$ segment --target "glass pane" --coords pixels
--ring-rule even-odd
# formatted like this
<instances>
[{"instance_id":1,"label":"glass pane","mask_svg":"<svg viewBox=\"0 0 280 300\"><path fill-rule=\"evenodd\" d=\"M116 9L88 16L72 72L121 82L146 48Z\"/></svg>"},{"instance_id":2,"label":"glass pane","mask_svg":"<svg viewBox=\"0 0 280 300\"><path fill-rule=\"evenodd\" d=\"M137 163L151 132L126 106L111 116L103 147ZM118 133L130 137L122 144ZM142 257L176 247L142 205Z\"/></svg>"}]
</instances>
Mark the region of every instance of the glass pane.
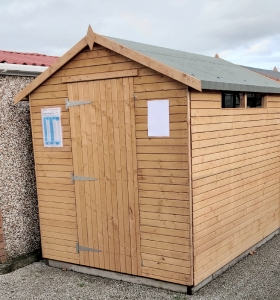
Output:
<instances>
[{"instance_id":1,"label":"glass pane","mask_svg":"<svg viewBox=\"0 0 280 300\"><path fill-rule=\"evenodd\" d=\"M233 106L233 94L226 93L225 96L225 108L232 108Z\"/></svg>"},{"instance_id":2,"label":"glass pane","mask_svg":"<svg viewBox=\"0 0 280 300\"><path fill-rule=\"evenodd\" d=\"M247 96L247 107L249 108L262 107L262 103L263 95L258 93L248 93Z\"/></svg>"},{"instance_id":3,"label":"glass pane","mask_svg":"<svg viewBox=\"0 0 280 300\"><path fill-rule=\"evenodd\" d=\"M240 108L241 106L241 100L243 96L243 94L238 92L223 92L222 95L222 108Z\"/></svg>"}]
</instances>

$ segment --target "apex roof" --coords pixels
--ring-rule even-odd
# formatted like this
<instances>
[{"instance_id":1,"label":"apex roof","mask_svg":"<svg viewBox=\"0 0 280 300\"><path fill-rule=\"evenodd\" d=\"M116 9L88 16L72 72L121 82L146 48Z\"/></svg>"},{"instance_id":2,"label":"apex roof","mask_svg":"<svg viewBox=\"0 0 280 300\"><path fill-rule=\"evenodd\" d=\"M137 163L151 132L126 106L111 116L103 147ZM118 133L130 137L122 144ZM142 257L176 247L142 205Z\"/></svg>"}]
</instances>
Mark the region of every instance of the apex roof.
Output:
<instances>
[{"instance_id":1,"label":"apex roof","mask_svg":"<svg viewBox=\"0 0 280 300\"><path fill-rule=\"evenodd\" d=\"M220 58L212 57L160 47L110 37L106 37L115 42L131 49L173 68L200 80L202 89L238 91L250 92L273 93L280 93L280 84L268 78L265 78L247 68L234 64Z\"/></svg>"},{"instance_id":2,"label":"apex roof","mask_svg":"<svg viewBox=\"0 0 280 300\"><path fill-rule=\"evenodd\" d=\"M0 50L0 63L16 64L25 65L46 66L50 66L54 61L58 59L58 57L54 56L49 56L42 54L36 53L16 52L10 51Z\"/></svg>"},{"instance_id":3,"label":"apex roof","mask_svg":"<svg viewBox=\"0 0 280 300\"><path fill-rule=\"evenodd\" d=\"M280 83L265 77L244 67L231 63L219 58L211 57L155 46L104 36L99 35L93 32L89 25L87 35L66 53L52 64L48 69L39 76L25 88L16 95L15 102L16 103L22 100L81 51L86 47L92 49L95 43L116 52L152 69L183 83L190 87L200 91L203 89L269 93L275 93L280 94Z\"/></svg>"}]
</instances>

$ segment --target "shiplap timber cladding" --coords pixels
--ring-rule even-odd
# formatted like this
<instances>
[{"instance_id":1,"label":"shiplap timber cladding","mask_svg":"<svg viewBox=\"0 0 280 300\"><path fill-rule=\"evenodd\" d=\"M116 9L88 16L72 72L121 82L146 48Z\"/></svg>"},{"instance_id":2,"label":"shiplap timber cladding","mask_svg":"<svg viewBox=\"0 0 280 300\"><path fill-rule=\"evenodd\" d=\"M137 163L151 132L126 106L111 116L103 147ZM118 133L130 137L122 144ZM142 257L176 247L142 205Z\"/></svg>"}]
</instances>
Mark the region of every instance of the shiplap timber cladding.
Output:
<instances>
[{"instance_id":1,"label":"shiplap timber cladding","mask_svg":"<svg viewBox=\"0 0 280 300\"><path fill-rule=\"evenodd\" d=\"M65 107L65 99L68 95L67 88L67 84L61 84L53 85L47 81L44 86L39 87L29 96L32 130L37 189L40 221L42 252L43 257L79 264L79 256L76 252L76 245L78 239L76 209L74 185L71 180L71 175L73 172L73 163L70 130L70 121L69 112ZM45 107L60 107L62 114L63 147L59 148L45 148L43 144L43 138L41 116L41 108Z\"/></svg>"},{"instance_id":2,"label":"shiplap timber cladding","mask_svg":"<svg viewBox=\"0 0 280 300\"><path fill-rule=\"evenodd\" d=\"M279 157L280 143L279 103L280 97L268 96L267 108L243 109L221 109L221 92L204 91L203 93L191 93L192 171L193 201L193 228L194 266L194 284L196 285L274 231L279 228L280 159Z\"/></svg>"},{"instance_id":3,"label":"shiplap timber cladding","mask_svg":"<svg viewBox=\"0 0 280 300\"><path fill-rule=\"evenodd\" d=\"M140 217L142 267L142 275L162 280L184 284L191 284L191 260L189 232L190 232L189 212L188 157L187 93L186 86L167 77L150 71L152 73L144 76L134 78L137 151L138 170ZM170 104L170 138L148 138L147 123L147 100L156 99L165 99L169 97Z\"/></svg>"},{"instance_id":4,"label":"shiplap timber cladding","mask_svg":"<svg viewBox=\"0 0 280 300\"><path fill-rule=\"evenodd\" d=\"M70 262L187 285L192 285L190 240L188 166L187 86L178 82L114 52L95 44L92 51L83 50L36 89L30 96L37 183L39 202L43 255L46 258ZM154 99L170 99L170 138L148 138L147 127L147 101ZM62 108L63 148L43 148L40 108L53 106ZM72 100L91 100L100 99L97 104L65 108L65 98ZM71 183L71 173L78 171L80 176L98 177L98 181ZM76 253L76 242L81 246L102 250L102 252L84 252Z\"/></svg>"}]
</instances>

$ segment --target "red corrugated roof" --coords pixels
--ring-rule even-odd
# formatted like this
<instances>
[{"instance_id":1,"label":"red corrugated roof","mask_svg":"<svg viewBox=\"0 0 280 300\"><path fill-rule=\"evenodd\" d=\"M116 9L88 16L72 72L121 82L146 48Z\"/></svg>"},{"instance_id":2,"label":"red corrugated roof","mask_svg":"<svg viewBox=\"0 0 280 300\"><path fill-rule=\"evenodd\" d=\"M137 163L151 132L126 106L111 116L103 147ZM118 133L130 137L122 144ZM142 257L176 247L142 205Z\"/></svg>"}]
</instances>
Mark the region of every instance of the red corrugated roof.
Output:
<instances>
[{"instance_id":1,"label":"red corrugated roof","mask_svg":"<svg viewBox=\"0 0 280 300\"><path fill-rule=\"evenodd\" d=\"M58 59L58 57L54 56L48 56L43 54L33 53L18 52L6 51L0 50L0 63L18 64L25 65L46 66L50 66L54 61Z\"/></svg>"}]
</instances>

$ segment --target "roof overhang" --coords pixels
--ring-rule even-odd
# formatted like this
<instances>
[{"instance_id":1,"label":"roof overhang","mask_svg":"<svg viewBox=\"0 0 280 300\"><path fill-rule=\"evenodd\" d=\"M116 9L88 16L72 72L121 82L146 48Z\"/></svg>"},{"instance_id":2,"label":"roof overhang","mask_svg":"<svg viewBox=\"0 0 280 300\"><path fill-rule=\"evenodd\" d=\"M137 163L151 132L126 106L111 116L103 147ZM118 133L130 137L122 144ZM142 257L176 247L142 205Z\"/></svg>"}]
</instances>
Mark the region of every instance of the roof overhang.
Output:
<instances>
[{"instance_id":1,"label":"roof overhang","mask_svg":"<svg viewBox=\"0 0 280 300\"><path fill-rule=\"evenodd\" d=\"M33 91L75 56L86 47L89 47L92 51L94 43L96 43L109 49L119 54L129 58L141 64L167 76L172 78L193 88L196 90L201 91L201 81L198 79L155 60L136 51L122 45L103 36L97 34L93 32L90 25L86 36L67 52L55 62L46 70L15 96L14 100L15 104L24 99Z\"/></svg>"},{"instance_id":2,"label":"roof overhang","mask_svg":"<svg viewBox=\"0 0 280 300\"><path fill-rule=\"evenodd\" d=\"M46 70L48 68L46 67L40 66L24 65L16 64L12 64L0 63L0 75L8 75L13 76L11 75L18 76L23 76L36 77Z\"/></svg>"},{"instance_id":3,"label":"roof overhang","mask_svg":"<svg viewBox=\"0 0 280 300\"><path fill-rule=\"evenodd\" d=\"M202 80L202 89L205 90L211 90L226 91L247 92L255 93L274 94L279 94L280 92L280 85L278 88L276 87L259 86L251 85L238 84L223 82L218 82L206 81Z\"/></svg>"}]
</instances>

